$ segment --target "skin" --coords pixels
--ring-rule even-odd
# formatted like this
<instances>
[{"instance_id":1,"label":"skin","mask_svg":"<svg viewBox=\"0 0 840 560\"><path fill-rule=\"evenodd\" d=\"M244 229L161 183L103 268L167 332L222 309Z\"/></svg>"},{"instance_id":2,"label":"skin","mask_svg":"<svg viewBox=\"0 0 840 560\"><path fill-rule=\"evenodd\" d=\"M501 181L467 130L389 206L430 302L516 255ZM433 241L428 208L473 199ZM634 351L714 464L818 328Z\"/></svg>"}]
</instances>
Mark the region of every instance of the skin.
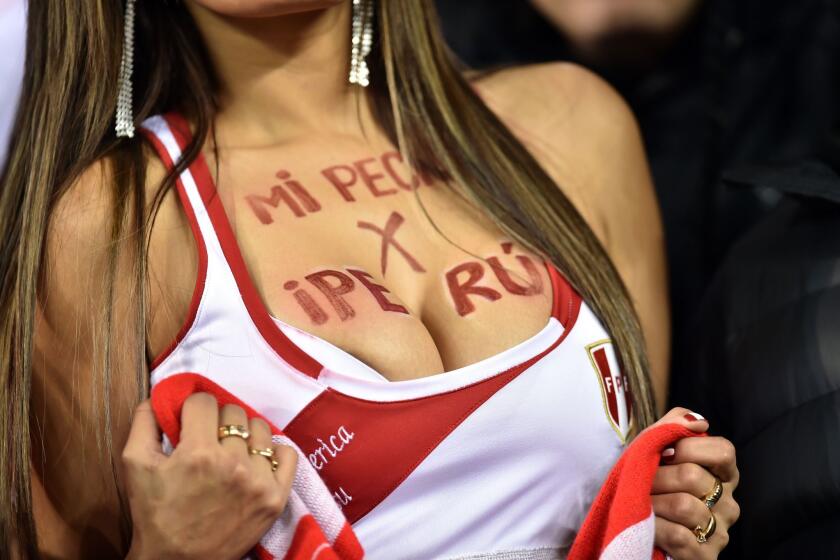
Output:
<instances>
[{"instance_id":1,"label":"skin","mask_svg":"<svg viewBox=\"0 0 840 560\"><path fill-rule=\"evenodd\" d=\"M475 311L459 316L446 281L446 272L476 256L497 257L520 284L529 278L516 256L529 254L519 246L503 251L504 236L490 221L437 185L423 185L417 192L435 223L455 244L447 243L429 222L412 192L377 197L360 185L353 187L355 202L346 201L322 175L324 168L380 156L395 149L377 126L361 90L346 85L349 4L339 2L194 0L189 5L207 42L225 88L217 128L220 157L217 184L248 267L268 309L280 319L322 337L364 361L391 381L439 374L493 355L533 335L546 324L551 306L548 290L523 296L509 293L486 264L482 284L504 295L493 301L474 296ZM250 457L234 437L218 444L215 429L230 418L244 424L244 412L229 406L219 412L209 395L192 396L181 420L189 434L171 457L162 457L147 403L134 410L135 389L130 375L116 375L109 394L95 393L90 330L105 299L95 280L104 274L107 252L100 233L109 229L110 172L106 161L89 168L59 203L48 236L45 287L39 297L33 405L36 417L33 463L33 493L41 548L49 558L114 557L121 546L117 516L119 509L110 466L95 446L102 399L110 400L118 482L128 491L134 526L130 555L134 558L237 558L254 543L286 501L294 459L280 449L281 469L272 476L263 457ZM608 85L576 65L552 64L503 71L474 83L487 104L527 146L584 216L615 262L641 318L651 360L655 393L660 404L666 395L669 333L662 231L638 130L628 108ZM660 467L654 492L658 544L679 559L715 558L738 511L731 494L738 480L732 444L711 436L679 443L673 463ZM186 317L197 271L197 255L188 224L174 193L167 194L152 232L149 267L150 301L146 360L158 354L174 337ZM306 277L317 271L350 269L366 272L404 312L388 311L361 285L344 296L355 312L351 323L341 320ZM305 187L321 208L298 218L285 207L272 208L273 223L258 219L247 195L269 195L281 169ZM711 543L700 546L689 531L709 518L699 497L713 487L710 470L726 481L724 497L715 508L720 527ZM358 226L360 220L383 229L394 212L405 219L393 235L426 272L419 272L391 245L384 274L381 235ZM296 279L328 311L329 319L316 325L284 284ZM130 372L136 359L126 331L116 331L115 372ZM119 247L118 278L131 278L133 257L129 244ZM116 297L114 325L130 324L130 298ZM151 193L165 174L160 162L150 158L147 187ZM661 421L688 422L677 409ZM208 537L200 542L183 539L192 530ZM251 429L265 437L264 426L251 421ZM129 294L129 286L119 284L119 294ZM707 422L689 424L701 432ZM196 518L196 502L205 514Z\"/></svg>"}]
</instances>

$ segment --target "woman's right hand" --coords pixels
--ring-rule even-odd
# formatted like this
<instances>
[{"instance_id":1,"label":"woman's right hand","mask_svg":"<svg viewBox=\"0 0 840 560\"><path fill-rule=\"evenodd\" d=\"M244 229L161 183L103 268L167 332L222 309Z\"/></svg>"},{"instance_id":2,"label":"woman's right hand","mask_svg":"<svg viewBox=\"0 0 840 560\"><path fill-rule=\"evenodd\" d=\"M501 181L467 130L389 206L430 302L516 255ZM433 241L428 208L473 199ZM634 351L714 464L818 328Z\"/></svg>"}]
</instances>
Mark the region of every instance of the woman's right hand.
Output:
<instances>
[{"instance_id":1,"label":"woman's right hand","mask_svg":"<svg viewBox=\"0 0 840 560\"><path fill-rule=\"evenodd\" d=\"M133 523L133 534L129 559L183 559L200 558L241 559L258 542L285 508L296 469L297 453L288 446L272 444L270 429L266 422L257 418L249 421L244 410L236 405L226 405L220 409L214 396L197 392L186 399L182 407L180 443L170 456L161 451L160 433L148 400L137 407L128 440L122 455L128 497ZM219 441L219 428L223 425L248 425L250 440L230 436ZM249 447L257 449L273 448L279 465L275 472L267 457L249 454Z\"/></svg>"}]
</instances>

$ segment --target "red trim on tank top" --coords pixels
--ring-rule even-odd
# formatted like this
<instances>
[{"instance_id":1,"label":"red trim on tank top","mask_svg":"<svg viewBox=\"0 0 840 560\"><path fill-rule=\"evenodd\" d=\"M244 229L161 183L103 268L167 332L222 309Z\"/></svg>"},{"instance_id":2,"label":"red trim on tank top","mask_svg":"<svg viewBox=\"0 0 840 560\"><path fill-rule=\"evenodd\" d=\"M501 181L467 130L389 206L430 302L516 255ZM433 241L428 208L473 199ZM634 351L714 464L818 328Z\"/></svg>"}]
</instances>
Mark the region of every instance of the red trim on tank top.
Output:
<instances>
[{"instance_id":1,"label":"red trim on tank top","mask_svg":"<svg viewBox=\"0 0 840 560\"><path fill-rule=\"evenodd\" d=\"M206 282L208 258L206 245L200 230L196 216L180 177L176 181L176 190L187 217L196 246L198 257L198 268L196 280L187 315L185 320L172 342L151 361L150 370L154 370L175 350L194 324L204 291ZM157 136L149 130L142 129L143 133L155 149L168 171L175 167L168 151Z\"/></svg>"},{"instance_id":2,"label":"red trim on tank top","mask_svg":"<svg viewBox=\"0 0 840 560\"><path fill-rule=\"evenodd\" d=\"M553 291L553 295L552 316L556 318L567 331L573 327L577 320L582 302L581 298L555 266L546 263L547 268Z\"/></svg>"},{"instance_id":3,"label":"red trim on tank top","mask_svg":"<svg viewBox=\"0 0 840 560\"><path fill-rule=\"evenodd\" d=\"M203 153L200 152L189 169L195 182L227 262L230 267L246 308L259 333L275 353L297 370L315 379L319 376L323 366L289 339L277 325L268 311L255 286L245 263L220 197L219 197ZM565 329L559 340L564 339L576 322L582 302L580 297L556 268L550 264L546 264L553 292L551 316L557 319ZM169 112L164 117L181 151L185 150L191 136L189 125L181 115Z\"/></svg>"},{"instance_id":4,"label":"red trim on tank top","mask_svg":"<svg viewBox=\"0 0 840 560\"><path fill-rule=\"evenodd\" d=\"M200 152L190 169L226 259L230 267L246 308L254 324L263 338L276 353L292 367L313 378L317 379L323 367L320 363L297 346L278 328L269 314L254 285L243 259L221 200L217 192L203 154ZM181 150L185 150L191 135L188 122L178 114L168 114L164 116Z\"/></svg>"}]
</instances>

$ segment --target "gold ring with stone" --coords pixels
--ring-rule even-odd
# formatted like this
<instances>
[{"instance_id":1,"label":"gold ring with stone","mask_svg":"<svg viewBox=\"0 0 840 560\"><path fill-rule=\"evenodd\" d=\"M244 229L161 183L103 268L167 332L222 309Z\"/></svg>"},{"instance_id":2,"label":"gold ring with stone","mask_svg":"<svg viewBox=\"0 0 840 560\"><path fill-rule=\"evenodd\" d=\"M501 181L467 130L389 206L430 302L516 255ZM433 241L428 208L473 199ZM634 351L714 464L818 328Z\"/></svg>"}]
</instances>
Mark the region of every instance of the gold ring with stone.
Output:
<instances>
[{"instance_id":1,"label":"gold ring with stone","mask_svg":"<svg viewBox=\"0 0 840 560\"><path fill-rule=\"evenodd\" d=\"M715 481L713 489L702 498L706 506L710 509L718 502L721 497L723 493L723 488L721 480L715 475Z\"/></svg>"},{"instance_id":2,"label":"gold ring with stone","mask_svg":"<svg viewBox=\"0 0 840 560\"><path fill-rule=\"evenodd\" d=\"M698 543L705 543L711 538L714 533L716 529L716 519L714 514L710 512L710 518L705 528L701 525L699 525L695 528L693 532L696 538Z\"/></svg>"}]
</instances>

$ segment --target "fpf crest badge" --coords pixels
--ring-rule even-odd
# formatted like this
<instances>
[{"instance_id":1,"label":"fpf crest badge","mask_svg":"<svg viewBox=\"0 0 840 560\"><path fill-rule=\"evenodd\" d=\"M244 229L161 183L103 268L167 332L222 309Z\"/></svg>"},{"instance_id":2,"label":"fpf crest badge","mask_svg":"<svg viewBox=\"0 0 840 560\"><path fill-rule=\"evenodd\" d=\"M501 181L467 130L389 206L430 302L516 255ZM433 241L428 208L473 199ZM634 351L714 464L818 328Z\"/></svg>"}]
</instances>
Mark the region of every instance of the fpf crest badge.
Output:
<instances>
[{"instance_id":1,"label":"fpf crest badge","mask_svg":"<svg viewBox=\"0 0 840 560\"><path fill-rule=\"evenodd\" d=\"M605 412L611 425L618 435L622 442L626 443L632 424L632 397L627 377L622 375L613 350L611 340L605 339L588 345L586 349L601 386L602 395Z\"/></svg>"}]
</instances>

